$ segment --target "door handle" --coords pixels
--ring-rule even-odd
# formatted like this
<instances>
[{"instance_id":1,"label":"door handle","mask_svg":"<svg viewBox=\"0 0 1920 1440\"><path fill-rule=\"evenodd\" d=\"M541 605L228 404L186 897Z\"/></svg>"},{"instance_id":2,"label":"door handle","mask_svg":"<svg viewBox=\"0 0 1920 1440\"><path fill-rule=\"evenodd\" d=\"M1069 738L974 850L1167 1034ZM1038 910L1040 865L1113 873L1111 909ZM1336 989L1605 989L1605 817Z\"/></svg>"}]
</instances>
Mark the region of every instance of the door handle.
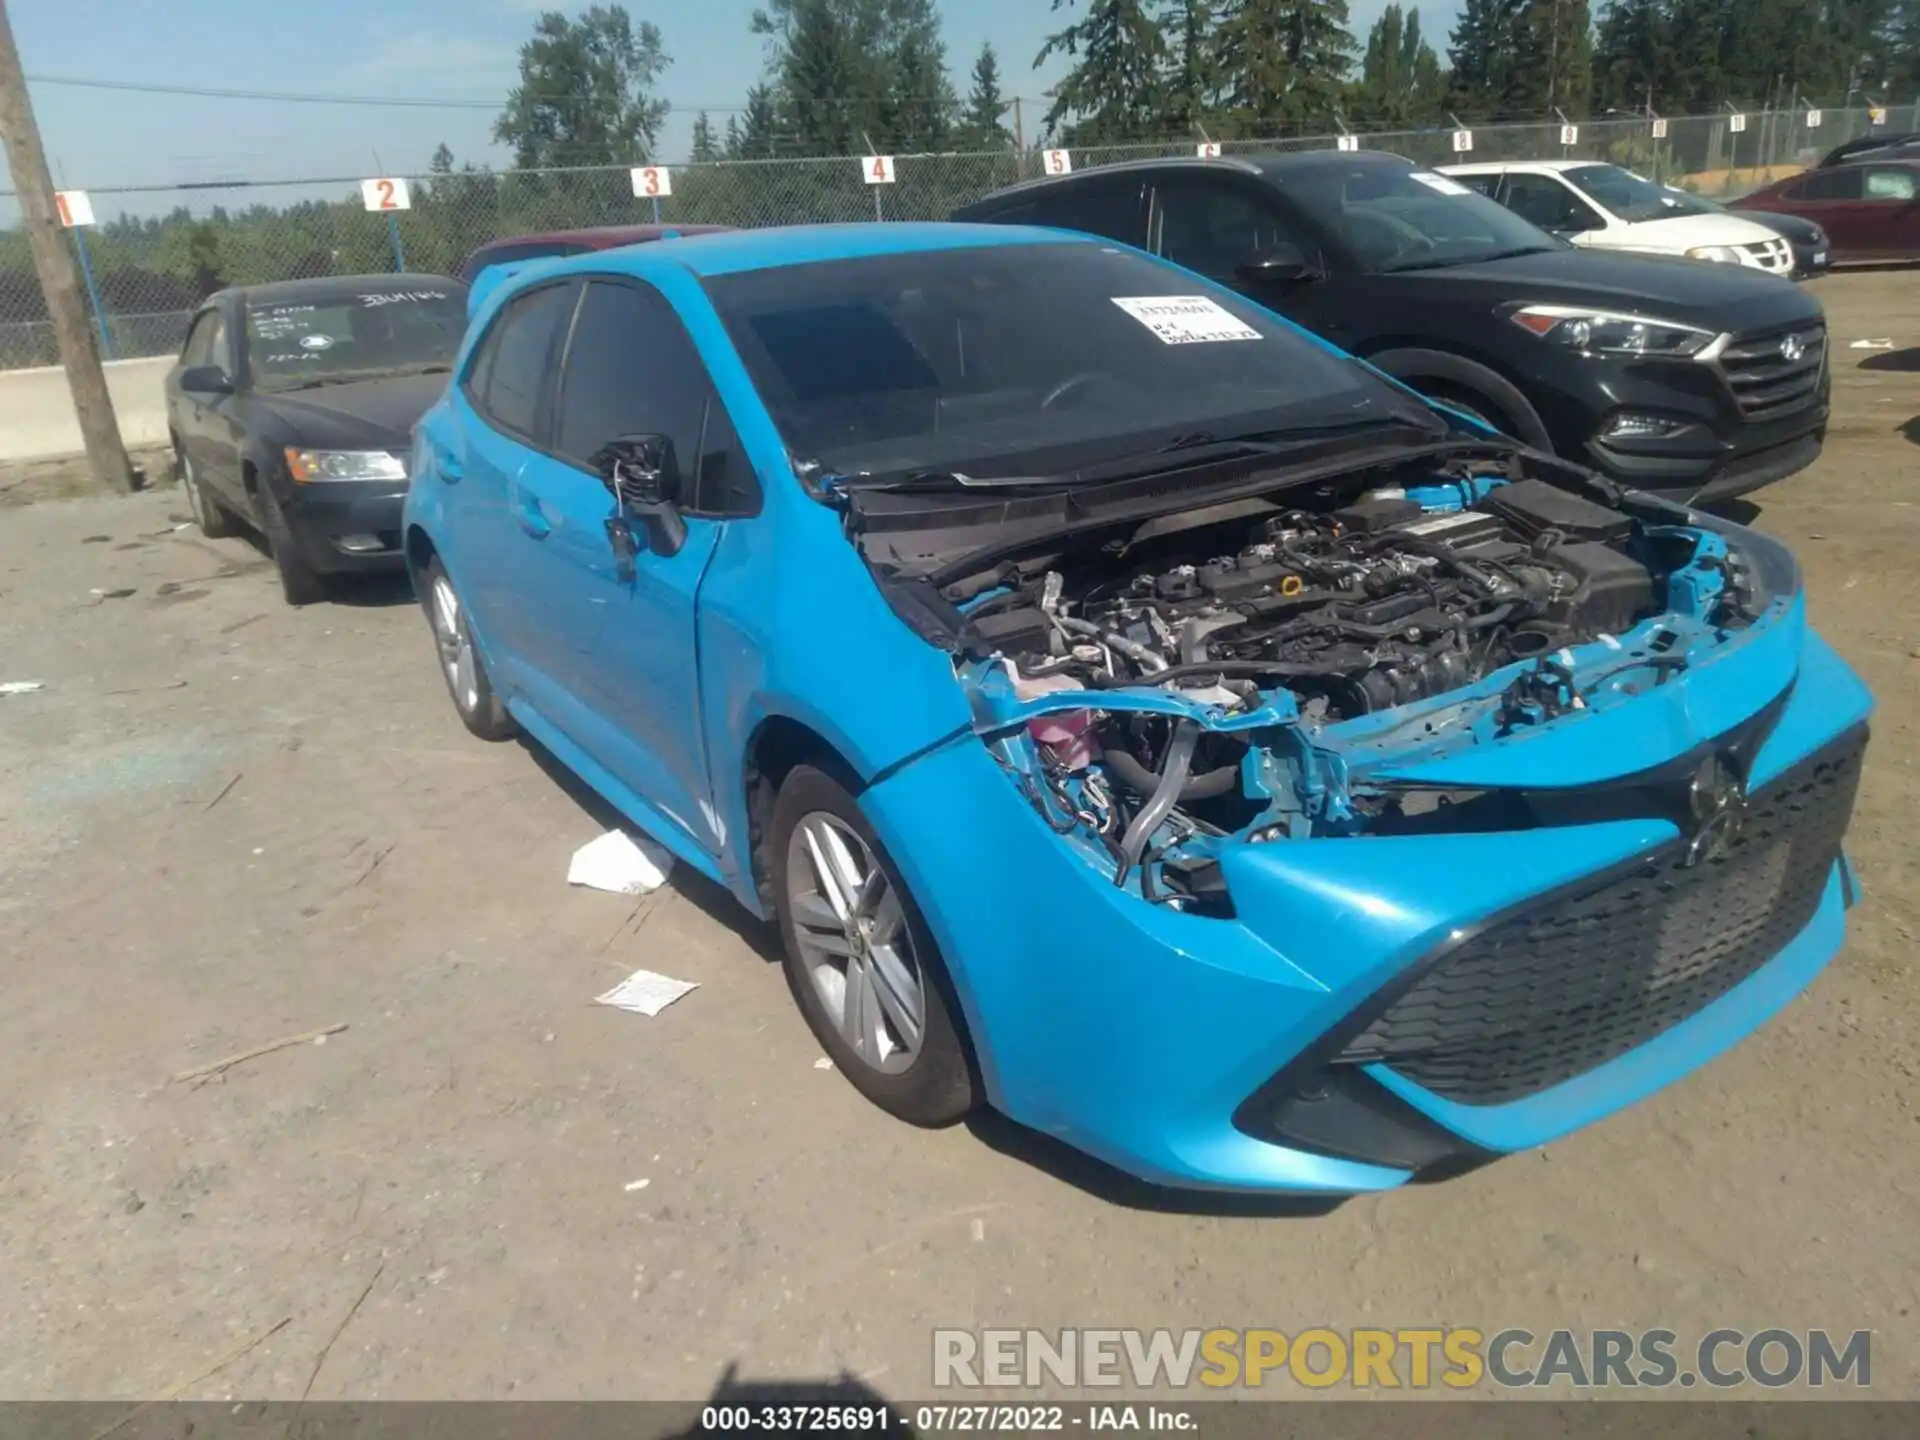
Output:
<instances>
[{"instance_id":1,"label":"door handle","mask_svg":"<svg viewBox=\"0 0 1920 1440\"><path fill-rule=\"evenodd\" d=\"M459 456L452 448L430 437L428 443L436 474L445 483L458 483L462 477L463 470Z\"/></svg>"},{"instance_id":2,"label":"door handle","mask_svg":"<svg viewBox=\"0 0 1920 1440\"><path fill-rule=\"evenodd\" d=\"M537 540L545 539L551 533L552 527L537 495L516 485L514 500L517 521L524 533Z\"/></svg>"}]
</instances>

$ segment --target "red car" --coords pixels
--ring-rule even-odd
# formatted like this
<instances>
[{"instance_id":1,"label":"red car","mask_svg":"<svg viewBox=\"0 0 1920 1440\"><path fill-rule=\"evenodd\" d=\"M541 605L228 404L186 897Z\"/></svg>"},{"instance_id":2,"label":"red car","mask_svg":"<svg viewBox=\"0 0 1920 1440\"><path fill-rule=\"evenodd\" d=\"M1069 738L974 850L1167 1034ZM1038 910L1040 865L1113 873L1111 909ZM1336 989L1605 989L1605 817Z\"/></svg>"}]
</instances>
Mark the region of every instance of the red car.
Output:
<instances>
[{"instance_id":1,"label":"red car","mask_svg":"<svg viewBox=\"0 0 1920 1440\"><path fill-rule=\"evenodd\" d=\"M556 257L656 241L679 235L692 235L727 230L729 226L644 224L638 225L597 227L534 233L497 240L477 248L458 269L457 278L468 285L481 270L493 265L537 258Z\"/></svg>"},{"instance_id":2,"label":"red car","mask_svg":"<svg viewBox=\"0 0 1920 1440\"><path fill-rule=\"evenodd\" d=\"M1803 217L1819 224L1829 234L1835 263L1850 263L1920 259L1920 159L1859 159L1799 174L1730 203L1733 209L1758 210Z\"/></svg>"}]
</instances>

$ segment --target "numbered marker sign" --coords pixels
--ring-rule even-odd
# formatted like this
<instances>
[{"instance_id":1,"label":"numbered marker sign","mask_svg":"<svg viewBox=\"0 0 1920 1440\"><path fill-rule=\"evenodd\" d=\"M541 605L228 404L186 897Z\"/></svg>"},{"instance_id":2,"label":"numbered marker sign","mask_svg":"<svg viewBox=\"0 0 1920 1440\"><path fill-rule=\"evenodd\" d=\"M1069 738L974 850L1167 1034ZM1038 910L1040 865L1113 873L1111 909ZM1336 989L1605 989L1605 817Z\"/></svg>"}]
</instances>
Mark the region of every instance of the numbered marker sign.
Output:
<instances>
[{"instance_id":1,"label":"numbered marker sign","mask_svg":"<svg viewBox=\"0 0 1920 1440\"><path fill-rule=\"evenodd\" d=\"M62 226L68 228L94 225L96 221L90 198L85 191L77 190L55 191L54 200L56 213Z\"/></svg>"},{"instance_id":2,"label":"numbered marker sign","mask_svg":"<svg viewBox=\"0 0 1920 1440\"><path fill-rule=\"evenodd\" d=\"M1655 119L1652 123L1651 129L1652 139L1666 139L1668 132L1668 122L1664 119Z\"/></svg>"},{"instance_id":3,"label":"numbered marker sign","mask_svg":"<svg viewBox=\"0 0 1920 1440\"><path fill-rule=\"evenodd\" d=\"M1452 132L1452 149L1454 153L1470 153L1473 149L1473 133L1469 128Z\"/></svg>"},{"instance_id":4,"label":"numbered marker sign","mask_svg":"<svg viewBox=\"0 0 1920 1440\"><path fill-rule=\"evenodd\" d=\"M1823 122L1823 111L1816 109L1810 109L1806 114L1805 122L1808 128L1819 128Z\"/></svg>"},{"instance_id":5,"label":"numbered marker sign","mask_svg":"<svg viewBox=\"0 0 1920 1440\"><path fill-rule=\"evenodd\" d=\"M1742 113L1734 113L1729 116L1729 128L1732 133L1743 133L1746 128L1746 116Z\"/></svg>"},{"instance_id":6,"label":"numbered marker sign","mask_svg":"<svg viewBox=\"0 0 1920 1440\"><path fill-rule=\"evenodd\" d=\"M1870 124L1874 126L1880 126L1885 124L1887 120L1887 110L1883 107L1876 106L1869 109L1869 116Z\"/></svg>"},{"instance_id":7,"label":"numbered marker sign","mask_svg":"<svg viewBox=\"0 0 1920 1440\"><path fill-rule=\"evenodd\" d=\"M1571 124L1565 124L1560 127L1559 137L1562 147L1571 147L1578 143L1579 130L1577 125Z\"/></svg>"},{"instance_id":8,"label":"numbered marker sign","mask_svg":"<svg viewBox=\"0 0 1920 1440\"><path fill-rule=\"evenodd\" d=\"M634 168L630 171L633 194L641 198L658 198L670 196L672 192L669 167L649 166Z\"/></svg>"},{"instance_id":9,"label":"numbered marker sign","mask_svg":"<svg viewBox=\"0 0 1920 1440\"><path fill-rule=\"evenodd\" d=\"M1221 145L1217 142L1201 142L1196 145L1196 154L1198 158L1205 159L1219 158L1221 154Z\"/></svg>"},{"instance_id":10,"label":"numbered marker sign","mask_svg":"<svg viewBox=\"0 0 1920 1440\"><path fill-rule=\"evenodd\" d=\"M410 209L411 205L409 186L406 178L392 177L383 177L361 181L364 207L370 211L393 211Z\"/></svg>"},{"instance_id":11,"label":"numbered marker sign","mask_svg":"<svg viewBox=\"0 0 1920 1440\"><path fill-rule=\"evenodd\" d=\"M893 156L869 156L862 161L863 177L868 184L891 184L895 182L895 162Z\"/></svg>"},{"instance_id":12,"label":"numbered marker sign","mask_svg":"<svg viewBox=\"0 0 1920 1440\"><path fill-rule=\"evenodd\" d=\"M1062 175L1070 173L1072 169L1070 152L1065 149L1051 149L1043 153L1045 173L1052 175Z\"/></svg>"},{"instance_id":13,"label":"numbered marker sign","mask_svg":"<svg viewBox=\"0 0 1920 1440\"><path fill-rule=\"evenodd\" d=\"M1359 148L1359 137L1351 134L1343 134L1336 137L1336 147L1339 152L1356 152Z\"/></svg>"}]
</instances>

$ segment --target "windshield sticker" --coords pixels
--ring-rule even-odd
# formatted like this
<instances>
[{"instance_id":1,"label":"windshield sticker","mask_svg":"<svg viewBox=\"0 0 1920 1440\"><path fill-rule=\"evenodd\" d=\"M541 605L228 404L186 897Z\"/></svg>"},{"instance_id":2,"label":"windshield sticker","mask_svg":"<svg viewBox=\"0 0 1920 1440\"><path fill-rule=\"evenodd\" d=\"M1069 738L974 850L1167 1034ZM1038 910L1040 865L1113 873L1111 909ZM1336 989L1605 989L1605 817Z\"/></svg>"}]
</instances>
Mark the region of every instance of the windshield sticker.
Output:
<instances>
[{"instance_id":1,"label":"windshield sticker","mask_svg":"<svg viewBox=\"0 0 1920 1440\"><path fill-rule=\"evenodd\" d=\"M365 294L359 297L363 307L374 307L397 303L421 302L448 299L447 292L437 291L410 291L408 292L389 292Z\"/></svg>"},{"instance_id":2,"label":"windshield sticker","mask_svg":"<svg viewBox=\"0 0 1920 1440\"><path fill-rule=\"evenodd\" d=\"M304 335L300 339L299 344L304 350L317 351L328 349L334 342L333 336L318 333Z\"/></svg>"},{"instance_id":3,"label":"windshield sticker","mask_svg":"<svg viewBox=\"0 0 1920 1440\"><path fill-rule=\"evenodd\" d=\"M1171 296L1111 297L1114 304L1146 327L1165 344L1206 343L1263 339L1259 332L1245 324L1208 297L1196 295Z\"/></svg>"},{"instance_id":4,"label":"windshield sticker","mask_svg":"<svg viewBox=\"0 0 1920 1440\"><path fill-rule=\"evenodd\" d=\"M1450 195L1465 195L1473 193L1469 188L1448 177L1432 172L1413 171L1408 173L1410 178L1441 194Z\"/></svg>"}]
</instances>

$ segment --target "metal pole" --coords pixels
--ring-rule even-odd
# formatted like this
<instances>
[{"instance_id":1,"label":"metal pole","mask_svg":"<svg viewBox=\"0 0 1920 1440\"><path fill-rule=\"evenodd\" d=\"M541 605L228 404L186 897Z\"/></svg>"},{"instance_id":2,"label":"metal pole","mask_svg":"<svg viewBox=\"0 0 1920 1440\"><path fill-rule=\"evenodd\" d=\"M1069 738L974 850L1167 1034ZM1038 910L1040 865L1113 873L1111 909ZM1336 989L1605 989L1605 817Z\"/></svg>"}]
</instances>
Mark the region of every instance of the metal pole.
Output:
<instances>
[{"instance_id":1,"label":"metal pole","mask_svg":"<svg viewBox=\"0 0 1920 1440\"><path fill-rule=\"evenodd\" d=\"M110 360L114 358L114 349L105 311L96 284L90 260L89 248L85 239L84 227L75 226L72 232L76 246L85 288L87 292L99 337L103 359Z\"/></svg>"},{"instance_id":2,"label":"metal pole","mask_svg":"<svg viewBox=\"0 0 1920 1440\"><path fill-rule=\"evenodd\" d=\"M654 225L659 225L661 221L660 205L658 195L651 198L652 217Z\"/></svg>"},{"instance_id":3,"label":"metal pole","mask_svg":"<svg viewBox=\"0 0 1920 1440\"><path fill-rule=\"evenodd\" d=\"M877 222L885 221L882 204L881 189L879 185L872 186L874 201L874 217Z\"/></svg>"},{"instance_id":4,"label":"metal pole","mask_svg":"<svg viewBox=\"0 0 1920 1440\"><path fill-rule=\"evenodd\" d=\"M390 243L394 259L394 265L396 273L406 273L406 266L403 245L396 213L389 212L388 216Z\"/></svg>"}]
</instances>

